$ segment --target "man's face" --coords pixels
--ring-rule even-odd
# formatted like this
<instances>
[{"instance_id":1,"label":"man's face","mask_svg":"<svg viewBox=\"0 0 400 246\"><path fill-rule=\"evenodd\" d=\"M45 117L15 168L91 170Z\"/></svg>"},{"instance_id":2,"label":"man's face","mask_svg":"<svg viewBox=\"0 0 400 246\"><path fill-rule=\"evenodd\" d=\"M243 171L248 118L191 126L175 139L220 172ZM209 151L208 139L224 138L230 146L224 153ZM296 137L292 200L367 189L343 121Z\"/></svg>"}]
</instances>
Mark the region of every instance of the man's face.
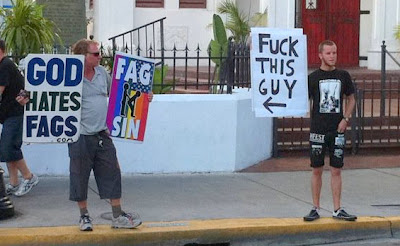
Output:
<instances>
[{"instance_id":1,"label":"man's face","mask_svg":"<svg viewBox=\"0 0 400 246\"><path fill-rule=\"evenodd\" d=\"M100 63L101 57L98 46L95 44L90 44L88 48L88 52L85 56L85 61L86 65L90 66L91 67L95 67L99 65Z\"/></svg>"},{"instance_id":2,"label":"man's face","mask_svg":"<svg viewBox=\"0 0 400 246\"><path fill-rule=\"evenodd\" d=\"M336 65L337 59L337 49L336 45L324 45L321 53L319 53L319 56L321 60L322 64L330 67L334 67Z\"/></svg>"}]
</instances>

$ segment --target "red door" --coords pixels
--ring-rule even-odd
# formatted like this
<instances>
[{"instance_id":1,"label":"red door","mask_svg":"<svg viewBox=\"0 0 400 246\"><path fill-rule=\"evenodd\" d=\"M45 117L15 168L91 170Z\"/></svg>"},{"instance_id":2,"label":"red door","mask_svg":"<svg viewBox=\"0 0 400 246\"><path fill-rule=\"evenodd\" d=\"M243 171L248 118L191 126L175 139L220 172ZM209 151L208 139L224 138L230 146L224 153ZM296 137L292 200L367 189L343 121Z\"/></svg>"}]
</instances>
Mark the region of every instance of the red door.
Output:
<instances>
[{"instance_id":1,"label":"red door","mask_svg":"<svg viewBox=\"0 0 400 246\"><path fill-rule=\"evenodd\" d=\"M315 0L312 2L316 2L316 8L314 9L308 5L311 0L302 0L302 26L307 37L308 45L308 60L309 66L317 66L321 64L318 55L318 44L322 41L328 39L332 40L338 45L338 64L340 67L347 66L359 66L359 46L360 0Z\"/></svg>"}]
</instances>

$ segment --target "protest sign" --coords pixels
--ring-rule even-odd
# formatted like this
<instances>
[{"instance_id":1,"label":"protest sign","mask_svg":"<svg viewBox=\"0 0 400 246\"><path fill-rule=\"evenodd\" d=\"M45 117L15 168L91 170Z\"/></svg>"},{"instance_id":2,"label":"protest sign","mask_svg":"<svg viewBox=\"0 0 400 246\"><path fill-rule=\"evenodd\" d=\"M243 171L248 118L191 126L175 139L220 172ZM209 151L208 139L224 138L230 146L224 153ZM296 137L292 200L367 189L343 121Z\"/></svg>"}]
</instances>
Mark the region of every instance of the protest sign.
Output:
<instances>
[{"instance_id":1,"label":"protest sign","mask_svg":"<svg viewBox=\"0 0 400 246\"><path fill-rule=\"evenodd\" d=\"M119 138L128 139L139 141L143 141L146 127L149 101L148 96L152 89L155 65L153 60L132 55L120 52L116 52L113 69L112 80L107 118L107 125L110 131L111 136Z\"/></svg>"},{"instance_id":2,"label":"protest sign","mask_svg":"<svg viewBox=\"0 0 400 246\"><path fill-rule=\"evenodd\" d=\"M252 101L252 107L257 117L304 116L308 111L308 93L307 70L307 59L306 36L302 34L302 29L255 28L251 29L252 46L250 55L251 61Z\"/></svg>"},{"instance_id":3,"label":"protest sign","mask_svg":"<svg viewBox=\"0 0 400 246\"><path fill-rule=\"evenodd\" d=\"M30 92L30 101L26 104L25 109L23 129L23 141L33 143L64 143L75 142L79 137L81 113L81 100L84 66L84 55L38 54L29 54L25 59L25 89Z\"/></svg>"}]
</instances>

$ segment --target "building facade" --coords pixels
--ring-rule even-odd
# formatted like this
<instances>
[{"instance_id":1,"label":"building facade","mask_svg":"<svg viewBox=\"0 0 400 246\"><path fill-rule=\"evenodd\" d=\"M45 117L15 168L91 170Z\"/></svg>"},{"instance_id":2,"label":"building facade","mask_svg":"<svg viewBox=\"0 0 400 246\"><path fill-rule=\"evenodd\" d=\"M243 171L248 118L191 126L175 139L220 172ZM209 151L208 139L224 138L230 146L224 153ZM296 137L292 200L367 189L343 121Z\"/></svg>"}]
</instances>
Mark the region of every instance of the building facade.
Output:
<instances>
[{"instance_id":1,"label":"building facade","mask_svg":"<svg viewBox=\"0 0 400 246\"><path fill-rule=\"evenodd\" d=\"M339 61L342 66L359 66L371 69L380 69L380 54L382 41L385 40L388 50L392 55L400 60L400 49L399 40L395 40L394 31L395 27L400 23L400 0L264 0L236 0L237 5L244 14L250 15L256 12L263 12L266 8L268 12L268 27L291 28L303 28L308 37L308 59L310 67L319 63L316 47L319 42L325 39L331 39L338 43L339 50ZM165 49L171 49L175 44L178 49L182 49L187 44L190 49L198 45L202 48L207 47L213 36L210 26L213 14L217 12L217 7L223 0L114 0L112 5L106 0L91 0L93 11L93 20L91 30L88 34L105 44L110 44L108 38L163 17L167 17L164 27L165 39ZM387 69L400 69L392 60L387 59Z\"/></svg>"}]
</instances>

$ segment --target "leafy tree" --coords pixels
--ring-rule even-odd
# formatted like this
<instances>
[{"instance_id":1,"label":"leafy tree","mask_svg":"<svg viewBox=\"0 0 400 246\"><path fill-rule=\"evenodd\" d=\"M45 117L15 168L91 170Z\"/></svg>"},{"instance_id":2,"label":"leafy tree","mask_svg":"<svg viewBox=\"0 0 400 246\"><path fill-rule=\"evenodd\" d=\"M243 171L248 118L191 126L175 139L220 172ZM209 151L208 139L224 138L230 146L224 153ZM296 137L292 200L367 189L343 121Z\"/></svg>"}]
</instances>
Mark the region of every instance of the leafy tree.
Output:
<instances>
[{"instance_id":1,"label":"leafy tree","mask_svg":"<svg viewBox=\"0 0 400 246\"><path fill-rule=\"evenodd\" d=\"M209 45L211 58L216 65L214 69L213 84L217 84L220 74L221 68L225 61L227 55L228 47L228 40L225 28L222 20L220 16L214 13L213 18L213 29L214 39L211 40ZM212 94L217 92L217 85L214 85L210 89Z\"/></svg>"},{"instance_id":2,"label":"leafy tree","mask_svg":"<svg viewBox=\"0 0 400 246\"><path fill-rule=\"evenodd\" d=\"M1 32L0 30L1 37L5 40L8 50L15 56L23 56L29 53L40 53L42 46L46 52L50 52L56 40L61 44L61 40L55 29L55 24L51 21L43 17L43 6L38 4L33 0L12 0L13 8L10 9L0 8L0 16L4 18L4 22L0 26Z\"/></svg>"}]
</instances>

